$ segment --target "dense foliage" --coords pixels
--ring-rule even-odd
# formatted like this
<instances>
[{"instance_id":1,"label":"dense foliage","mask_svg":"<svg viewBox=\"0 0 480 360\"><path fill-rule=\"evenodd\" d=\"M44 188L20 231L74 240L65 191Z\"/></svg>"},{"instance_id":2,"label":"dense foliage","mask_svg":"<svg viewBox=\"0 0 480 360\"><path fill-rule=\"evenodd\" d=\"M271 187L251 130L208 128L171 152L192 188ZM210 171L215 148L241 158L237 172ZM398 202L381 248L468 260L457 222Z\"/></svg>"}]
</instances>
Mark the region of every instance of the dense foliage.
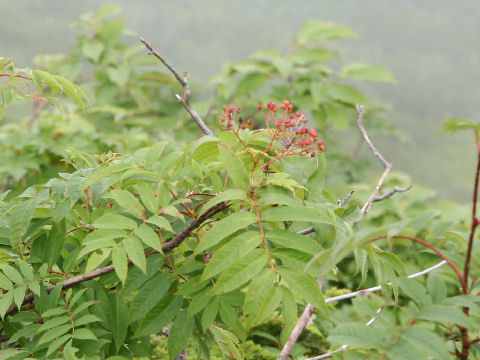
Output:
<instances>
[{"instance_id":1,"label":"dense foliage","mask_svg":"<svg viewBox=\"0 0 480 360\"><path fill-rule=\"evenodd\" d=\"M386 69L357 63L337 64L338 54L325 45L332 39L356 36L351 28L314 20L300 28L296 46L285 56L274 50L257 51L250 59L229 64L210 82L216 88L214 97L191 101L215 135L198 136L200 129L173 96L179 85L172 75L156 70L162 65L154 56L146 56L144 45L126 46L122 19L110 17L119 10L110 6L82 17L77 25L86 29L69 57L47 56L38 57L39 70L17 69L11 59L0 59L2 105L0 181L5 191L0 198L0 309L2 337L1 359L126 359L134 357L174 358L185 350L192 358L276 359L280 354L306 306L315 311L300 339L294 341L290 356L301 360L349 345L332 357L351 359L381 358L400 359L473 359L480 354L478 289L479 253L475 247L476 207L471 222L465 220L464 208L453 203L434 203L432 192L417 185L411 190L382 199L374 190L378 179L367 181L374 164L345 150L346 136L364 145L365 136L354 134L355 119L363 120L363 109L354 105L366 105L367 130L394 131L383 119L381 108L344 79L394 83L394 76ZM388 190L409 185L408 175L390 172L385 162L387 178L376 186ZM445 132L469 129L478 134L479 126L471 120L455 119L445 124ZM341 295L380 284L380 293L361 291L357 297ZM31 99L34 113L21 114ZM432 272L417 273L442 261ZM417 279L406 278L416 272Z\"/></svg>"}]
</instances>

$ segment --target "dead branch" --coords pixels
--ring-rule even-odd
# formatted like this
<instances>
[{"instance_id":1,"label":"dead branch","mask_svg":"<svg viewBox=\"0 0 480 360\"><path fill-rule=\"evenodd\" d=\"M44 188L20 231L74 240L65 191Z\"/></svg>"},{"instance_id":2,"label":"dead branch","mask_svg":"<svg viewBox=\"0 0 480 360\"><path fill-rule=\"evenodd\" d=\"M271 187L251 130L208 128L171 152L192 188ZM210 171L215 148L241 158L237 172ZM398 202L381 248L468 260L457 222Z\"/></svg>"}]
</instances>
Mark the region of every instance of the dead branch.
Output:
<instances>
[{"instance_id":1,"label":"dead branch","mask_svg":"<svg viewBox=\"0 0 480 360\"><path fill-rule=\"evenodd\" d=\"M392 196L396 193L401 192L405 192L411 189L412 187L412 185L409 186L404 188L400 188L396 186L391 190L385 194L381 196L377 196L373 199L372 203L378 202L386 199Z\"/></svg>"},{"instance_id":2,"label":"dead branch","mask_svg":"<svg viewBox=\"0 0 480 360\"><path fill-rule=\"evenodd\" d=\"M191 92L188 84L187 77L187 72L182 77L177 71L163 56L158 53L148 41L141 37L140 42L145 45L148 50L148 54L151 54L161 61L174 76L183 87L183 97L176 93L175 95L177 99L184 107L197 124L206 135L214 135L213 131L209 129L200 116L191 106L190 103Z\"/></svg>"}]
</instances>

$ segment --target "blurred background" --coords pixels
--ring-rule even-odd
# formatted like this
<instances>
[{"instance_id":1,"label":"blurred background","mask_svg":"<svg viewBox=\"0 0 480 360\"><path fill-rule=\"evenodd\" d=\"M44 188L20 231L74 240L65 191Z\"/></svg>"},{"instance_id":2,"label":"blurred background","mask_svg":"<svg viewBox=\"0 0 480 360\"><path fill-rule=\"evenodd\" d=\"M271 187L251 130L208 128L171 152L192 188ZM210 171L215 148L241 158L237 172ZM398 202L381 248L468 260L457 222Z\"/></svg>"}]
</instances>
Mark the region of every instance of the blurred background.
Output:
<instances>
[{"instance_id":1,"label":"blurred background","mask_svg":"<svg viewBox=\"0 0 480 360\"><path fill-rule=\"evenodd\" d=\"M38 54L69 53L79 29L69 27L83 12L96 9L103 4L113 3L123 8L127 27L133 34L127 41L134 45L140 35L148 39L181 71L188 71L193 82L200 82L219 72L226 61L245 59L254 51L265 48L288 50L297 31L307 20L315 18L349 26L357 32L359 38L334 41L332 46L341 51L343 59L387 67L394 73L398 81L397 85L354 83L371 97L390 105L388 116L403 135L399 138L384 137L375 140L386 157L394 163L395 169L402 170L411 176L413 184L423 184L436 190L439 198L466 201L470 198L474 169L473 139L470 134L440 135L442 121L452 117L466 117L478 120L480 91L480 24L477 16L480 12L480 3L473 0L452 1L442 0L362 0L321 0L299 0L295 2L268 0L253 1L211 0L196 1L192 0L172 1L144 0L140 2L92 0L74 1L52 0L2 1L0 3L0 54L5 57L15 57L16 66L34 66L33 57Z\"/></svg>"}]
</instances>

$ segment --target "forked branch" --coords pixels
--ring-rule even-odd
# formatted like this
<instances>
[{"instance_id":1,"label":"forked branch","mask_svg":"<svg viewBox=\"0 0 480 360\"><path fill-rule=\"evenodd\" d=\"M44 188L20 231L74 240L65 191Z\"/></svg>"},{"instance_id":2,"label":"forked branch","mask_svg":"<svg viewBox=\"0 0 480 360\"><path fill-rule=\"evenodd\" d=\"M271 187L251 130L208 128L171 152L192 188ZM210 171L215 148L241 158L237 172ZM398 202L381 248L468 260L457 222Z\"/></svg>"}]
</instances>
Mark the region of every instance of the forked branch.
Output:
<instances>
[{"instance_id":1,"label":"forked branch","mask_svg":"<svg viewBox=\"0 0 480 360\"><path fill-rule=\"evenodd\" d=\"M148 54L154 55L158 59L162 62L173 75L182 86L183 88L183 97L178 94L175 95L177 99L184 107L197 124L206 135L214 135L213 131L209 128L202 119L200 115L191 107L190 102L191 93L187 78L187 72L182 76L180 75L173 65L168 62L162 55L154 49L150 42L149 42L142 37L141 36L140 41L148 50Z\"/></svg>"}]
</instances>

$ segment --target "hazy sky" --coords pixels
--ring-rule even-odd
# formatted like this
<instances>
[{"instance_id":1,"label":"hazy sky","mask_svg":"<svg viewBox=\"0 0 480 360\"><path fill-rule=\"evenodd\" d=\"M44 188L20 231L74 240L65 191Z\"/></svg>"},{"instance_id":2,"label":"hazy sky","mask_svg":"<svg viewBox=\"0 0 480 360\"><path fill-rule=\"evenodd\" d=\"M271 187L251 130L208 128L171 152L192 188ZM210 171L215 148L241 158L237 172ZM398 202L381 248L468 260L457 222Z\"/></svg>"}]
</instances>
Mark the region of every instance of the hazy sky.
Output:
<instances>
[{"instance_id":1,"label":"hazy sky","mask_svg":"<svg viewBox=\"0 0 480 360\"><path fill-rule=\"evenodd\" d=\"M14 56L18 65L31 66L34 54L68 52L77 30L67 28L81 13L98 8L100 4L113 3L123 7L127 27L148 39L181 70L188 70L193 79L202 80L220 70L224 61L246 58L255 50L263 48L277 48L288 50L295 32L307 19L318 18L350 26L359 34L358 38L334 42L333 46L342 50L345 60L365 62L390 68L398 78L398 85L375 85L361 86L368 94L392 105L390 115L398 128L409 137L406 144L382 138L380 145L387 147L386 154L394 163L395 167L411 175L414 183L423 183L438 190L441 196L465 200L470 196L474 161L472 141L470 136L438 136L441 122L451 117L470 117L480 119L480 21L480 2L472 0L449 1L445 0L301 0L293 1L265 0L261 1L191 0L172 1L146 0L141 1L65 0L0 0L0 56ZM138 38L132 37L129 41L136 42Z\"/></svg>"}]
</instances>

